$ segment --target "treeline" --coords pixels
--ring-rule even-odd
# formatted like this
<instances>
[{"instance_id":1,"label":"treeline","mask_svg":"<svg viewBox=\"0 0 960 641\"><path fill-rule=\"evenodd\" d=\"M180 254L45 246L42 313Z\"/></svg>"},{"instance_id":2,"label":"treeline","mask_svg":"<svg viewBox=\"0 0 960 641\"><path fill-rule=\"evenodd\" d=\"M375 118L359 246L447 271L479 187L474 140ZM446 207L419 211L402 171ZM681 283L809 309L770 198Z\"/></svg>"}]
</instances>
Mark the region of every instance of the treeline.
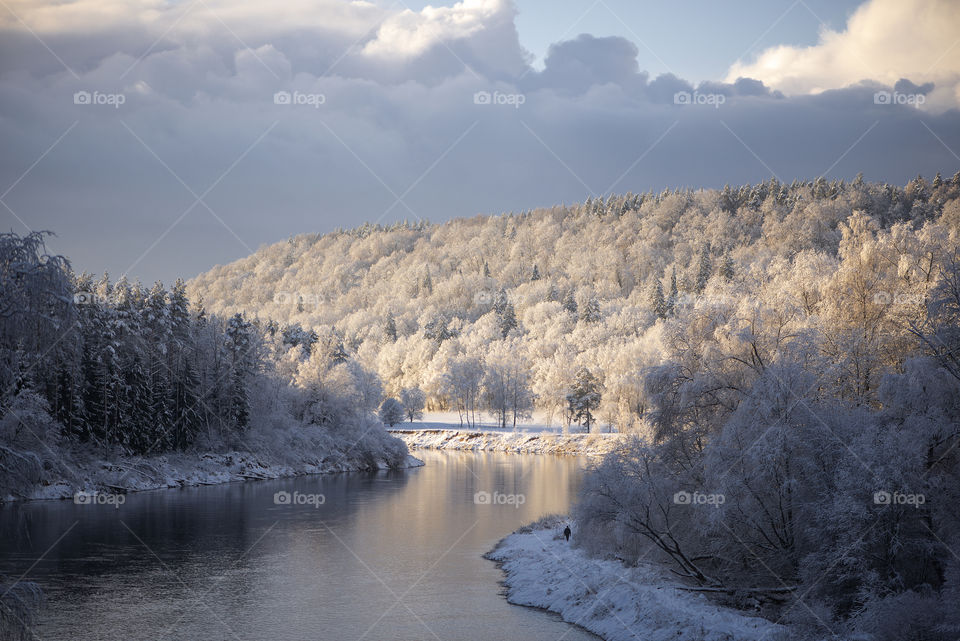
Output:
<instances>
[{"instance_id":1,"label":"treeline","mask_svg":"<svg viewBox=\"0 0 960 641\"><path fill-rule=\"evenodd\" d=\"M534 408L555 423L597 424L622 430L644 429L647 403L639 370L658 361L662 348L657 321L673 318L682 307L729 302L756 295L756 284L769 280L768 270L790 271L791 283L820 286L835 276L845 222L857 211L880 231L930 235L954 233L960 222L960 172L951 179L918 177L903 187L856 180L771 181L719 190L676 190L591 198L584 203L505 215L459 219L440 224L366 225L351 231L299 236L197 277L188 284L189 292L206 300L211 309L226 316L240 311L297 325L337 338L350 356L379 373L389 395L397 396L404 387L424 390L429 409L460 409L466 423L475 412L486 411L502 420L504 404L486 402L483 383L487 361L517 360L518 400L520 416ZM598 403L587 415L573 408L570 397L582 369L597 377ZM818 313L819 299L812 290L797 292L808 316ZM910 306L892 305L887 310L901 313ZM895 283L878 295L893 297ZM923 292L899 290L901 299Z\"/></svg>"},{"instance_id":2,"label":"treeline","mask_svg":"<svg viewBox=\"0 0 960 641\"><path fill-rule=\"evenodd\" d=\"M226 319L208 318L201 305L191 309L181 280L168 292L159 282L149 289L122 279L114 284L105 277L95 281L85 273L73 279L65 262L44 252L42 234L34 233L23 238L9 233L0 236L6 311L0 341L0 382L3 392L0 408L10 408L15 397L28 390L42 396L66 436L80 441L116 445L133 454L161 453L190 446L201 432L242 433L248 425L250 412L248 393L251 376L264 371L260 339L254 328L238 314Z\"/></svg>"},{"instance_id":3,"label":"treeline","mask_svg":"<svg viewBox=\"0 0 960 641\"><path fill-rule=\"evenodd\" d=\"M343 349L332 358L311 360L312 347L320 338L299 328L247 319L238 313L225 317L207 314L201 302L190 303L182 280L167 291L160 282L148 289L123 278L113 284L106 276L95 280L87 274L74 275L66 259L46 253L43 233L6 234L0 234L0 401L0 497L28 492L55 469L69 477L71 455L85 448L105 456L154 456L173 451L241 449L292 455L309 443L319 461L342 443L352 456L384 457L398 463L406 453L401 444L385 436L374 415L383 392L376 375L349 361ZM291 429L308 425L322 430L298 435ZM357 401L358 387L367 392Z\"/></svg>"}]
</instances>

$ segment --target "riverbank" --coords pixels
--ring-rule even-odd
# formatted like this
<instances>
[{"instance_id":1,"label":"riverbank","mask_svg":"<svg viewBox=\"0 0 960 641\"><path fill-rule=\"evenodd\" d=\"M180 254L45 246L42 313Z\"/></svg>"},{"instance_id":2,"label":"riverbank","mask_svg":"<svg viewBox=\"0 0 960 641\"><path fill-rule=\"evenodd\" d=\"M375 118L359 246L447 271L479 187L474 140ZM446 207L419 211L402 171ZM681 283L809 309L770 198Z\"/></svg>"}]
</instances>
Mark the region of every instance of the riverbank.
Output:
<instances>
[{"instance_id":1,"label":"riverbank","mask_svg":"<svg viewBox=\"0 0 960 641\"><path fill-rule=\"evenodd\" d=\"M542 608L559 614L563 620L582 627L609 641L771 641L788 638L786 627L730 609L714 605L703 595L677 589L665 571L652 566L627 567L617 561L592 559L563 539L561 533L565 520L554 519L539 522L533 526L521 529L503 539L485 557L498 563L505 574L508 601L513 604Z\"/></svg>"},{"instance_id":2,"label":"riverbank","mask_svg":"<svg viewBox=\"0 0 960 641\"><path fill-rule=\"evenodd\" d=\"M612 450L624 435L614 433L584 434L568 434L517 432L495 432L447 429L402 430L394 429L389 432L404 441L410 449L425 449L458 450L593 456L602 456Z\"/></svg>"},{"instance_id":3,"label":"riverbank","mask_svg":"<svg viewBox=\"0 0 960 641\"><path fill-rule=\"evenodd\" d=\"M0 493L0 503L21 500L48 500L73 498L77 493L94 494L115 494L171 488L210 485L250 480L263 480L343 472L409 468L423 465L422 461L412 456L401 440L392 438L384 432L367 434L361 442L334 441L319 428L300 428L302 433L256 451L247 450L178 452L149 457L123 455L79 447L60 452L55 465L37 465L38 473L30 479L22 479L16 491L9 489ZM17 453L20 459L40 458L30 451Z\"/></svg>"}]
</instances>

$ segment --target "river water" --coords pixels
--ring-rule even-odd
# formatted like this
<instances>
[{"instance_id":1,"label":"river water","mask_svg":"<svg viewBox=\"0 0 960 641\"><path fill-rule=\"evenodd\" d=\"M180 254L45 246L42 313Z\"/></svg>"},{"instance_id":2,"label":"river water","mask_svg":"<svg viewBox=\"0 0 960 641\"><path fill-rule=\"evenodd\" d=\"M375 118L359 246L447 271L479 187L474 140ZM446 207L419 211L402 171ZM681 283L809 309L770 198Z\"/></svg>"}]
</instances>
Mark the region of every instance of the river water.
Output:
<instances>
[{"instance_id":1,"label":"river water","mask_svg":"<svg viewBox=\"0 0 960 641\"><path fill-rule=\"evenodd\" d=\"M546 612L508 605L500 592L501 571L481 556L509 532L546 514L567 512L580 480L583 461L572 457L462 452L417 451L427 465L411 470L317 476L130 494L122 505L77 505L70 501L46 501L0 506L0 574L39 582L49 599L36 632L39 640L340 641L483 641L504 639L581 641L596 638Z\"/></svg>"}]
</instances>

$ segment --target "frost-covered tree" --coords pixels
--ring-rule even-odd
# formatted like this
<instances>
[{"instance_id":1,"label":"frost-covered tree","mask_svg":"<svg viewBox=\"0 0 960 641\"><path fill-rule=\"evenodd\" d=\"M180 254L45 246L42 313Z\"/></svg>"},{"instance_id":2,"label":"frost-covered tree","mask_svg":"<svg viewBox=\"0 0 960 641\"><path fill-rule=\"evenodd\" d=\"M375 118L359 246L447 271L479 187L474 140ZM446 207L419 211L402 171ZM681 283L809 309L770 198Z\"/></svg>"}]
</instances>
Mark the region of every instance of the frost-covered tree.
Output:
<instances>
[{"instance_id":1,"label":"frost-covered tree","mask_svg":"<svg viewBox=\"0 0 960 641\"><path fill-rule=\"evenodd\" d=\"M668 316L668 304L664 296L663 288L659 279L655 279L650 294L650 303L651 309L657 317L663 319Z\"/></svg>"},{"instance_id":2,"label":"frost-covered tree","mask_svg":"<svg viewBox=\"0 0 960 641\"><path fill-rule=\"evenodd\" d=\"M595 375L587 368L581 367L577 372L572 386L566 397L569 415L573 421L586 428L588 434L594 421L594 413L600 406L602 395L602 385Z\"/></svg>"},{"instance_id":3,"label":"frost-covered tree","mask_svg":"<svg viewBox=\"0 0 960 641\"><path fill-rule=\"evenodd\" d=\"M404 413L410 422L423 418L423 411L425 406L426 396L423 391L418 388L403 388L400 394L400 402L403 408Z\"/></svg>"},{"instance_id":4,"label":"frost-covered tree","mask_svg":"<svg viewBox=\"0 0 960 641\"><path fill-rule=\"evenodd\" d=\"M379 410L379 418L384 424L392 427L397 424L402 422L404 418L404 409L399 400L388 396L382 403Z\"/></svg>"}]
</instances>

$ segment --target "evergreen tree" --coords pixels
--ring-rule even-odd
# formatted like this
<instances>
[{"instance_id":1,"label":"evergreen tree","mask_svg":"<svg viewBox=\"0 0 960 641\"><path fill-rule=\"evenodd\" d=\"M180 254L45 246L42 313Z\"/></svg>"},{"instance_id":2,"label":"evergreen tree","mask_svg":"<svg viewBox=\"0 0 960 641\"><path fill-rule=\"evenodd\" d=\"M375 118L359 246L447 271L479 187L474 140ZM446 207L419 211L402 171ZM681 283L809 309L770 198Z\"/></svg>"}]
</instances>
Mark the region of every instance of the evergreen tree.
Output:
<instances>
[{"instance_id":1,"label":"evergreen tree","mask_svg":"<svg viewBox=\"0 0 960 641\"><path fill-rule=\"evenodd\" d=\"M563 300L562 305L563 309L572 314L577 315L578 310L578 306L575 299L572 291L568 291Z\"/></svg>"},{"instance_id":2,"label":"evergreen tree","mask_svg":"<svg viewBox=\"0 0 960 641\"><path fill-rule=\"evenodd\" d=\"M508 304L508 298L505 289L501 287L494 296L492 307L494 312L498 315L502 316L503 315Z\"/></svg>"},{"instance_id":3,"label":"evergreen tree","mask_svg":"<svg viewBox=\"0 0 960 641\"><path fill-rule=\"evenodd\" d=\"M432 280L429 269L425 270L425 274L422 285L423 285L423 291L425 291L427 295L433 294L433 287Z\"/></svg>"},{"instance_id":4,"label":"evergreen tree","mask_svg":"<svg viewBox=\"0 0 960 641\"><path fill-rule=\"evenodd\" d=\"M712 267L708 248L704 248L700 255L697 274L694 286L694 291L698 294L703 292L710 277L712 272Z\"/></svg>"},{"instance_id":5,"label":"evergreen tree","mask_svg":"<svg viewBox=\"0 0 960 641\"><path fill-rule=\"evenodd\" d=\"M662 285L659 279L655 279L654 283L651 289L650 299L651 303L651 308L658 318L664 319L667 317L668 313L667 303L665 299Z\"/></svg>"},{"instance_id":6,"label":"evergreen tree","mask_svg":"<svg viewBox=\"0 0 960 641\"><path fill-rule=\"evenodd\" d=\"M499 327L502 338L506 338L510 332L518 327L518 323L516 317L513 305L508 302L504 308L503 313L499 314Z\"/></svg>"},{"instance_id":7,"label":"evergreen tree","mask_svg":"<svg viewBox=\"0 0 960 641\"><path fill-rule=\"evenodd\" d=\"M670 289L669 295L666 301L666 306L668 315L672 315L676 313L676 308L679 303L679 294L676 273L676 269L674 268L671 274Z\"/></svg>"},{"instance_id":8,"label":"evergreen tree","mask_svg":"<svg viewBox=\"0 0 960 641\"><path fill-rule=\"evenodd\" d=\"M394 317L392 313L388 313L384 329L384 333L390 342L396 342L398 337L396 323Z\"/></svg>"},{"instance_id":9,"label":"evergreen tree","mask_svg":"<svg viewBox=\"0 0 960 641\"><path fill-rule=\"evenodd\" d=\"M602 316L599 303L595 298L592 297L587 300L582 309L580 315L579 320L586 323L596 323L602 320Z\"/></svg>"},{"instance_id":10,"label":"evergreen tree","mask_svg":"<svg viewBox=\"0 0 960 641\"><path fill-rule=\"evenodd\" d=\"M733 261L729 254L730 253L725 253L720 267L718 273L724 280L729 281L733 279L734 275L734 266Z\"/></svg>"},{"instance_id":11,"label":"evergreen tree","mask_svg":"<svg viewBox=\"0 0 960 641\"><path fill-rule=\"evenodd\" d=\"M535 264L534 263L531 279L531 281L537 281L541 279L541 276L537 265Z\"/></svg>"}]
</instances>

